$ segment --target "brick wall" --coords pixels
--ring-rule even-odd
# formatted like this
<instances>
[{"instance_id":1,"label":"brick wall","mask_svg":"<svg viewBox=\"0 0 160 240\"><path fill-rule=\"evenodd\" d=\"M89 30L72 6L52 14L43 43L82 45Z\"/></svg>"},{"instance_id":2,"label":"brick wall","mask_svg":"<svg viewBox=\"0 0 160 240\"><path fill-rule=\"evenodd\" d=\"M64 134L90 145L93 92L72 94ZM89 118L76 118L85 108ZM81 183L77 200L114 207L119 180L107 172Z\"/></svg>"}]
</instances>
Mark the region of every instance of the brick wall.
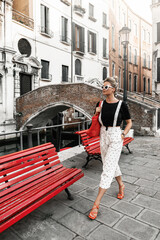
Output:
<instances>
[{"instance_id":1,"label":"brick wall","mask_svg":"<svg viewBox=\"0 0 160 240\"><path fill-rule=\"evenodd\" d=\"M45 86L32 91L18 98L17 99L16 104L17 112L22 112L22 117L17 117L17 129L24 128L26 124L30 123L43 122L48 119L51 115L55 114L56 110L55 109L59 110L60 108L56 107L59 103L61 107L61 111L64 110L62 105L67 106L67 108L71 107L76 109L83 113L87 116L91 117L94 113L95 108L96 104L102 97L102 93L101 89L83 83L79 84L75 84L71 84L61 85L63 84ZM133 99L129 96L128 101L129 107L133 121L133 129L135 130L135 134L153 134L155 108L153 105L145 104L137 100ZM119 99L123 96L119 94Z\"/></svg>"}]
</instances>

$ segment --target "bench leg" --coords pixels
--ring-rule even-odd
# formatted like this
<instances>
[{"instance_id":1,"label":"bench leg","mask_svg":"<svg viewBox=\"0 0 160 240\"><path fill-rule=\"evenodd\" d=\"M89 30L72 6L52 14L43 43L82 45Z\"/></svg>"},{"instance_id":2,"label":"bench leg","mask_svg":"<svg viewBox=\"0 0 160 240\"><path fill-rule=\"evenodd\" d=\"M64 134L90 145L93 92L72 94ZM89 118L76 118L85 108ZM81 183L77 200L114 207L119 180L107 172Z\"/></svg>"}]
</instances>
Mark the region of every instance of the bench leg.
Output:
<instances>
[{"instance_id":1,"label":"bench leg","mask_svg":"<svg viewBox=\"0 0 160 240\"><path fill-rule=\"evenodd\" d=\"M82 168L86 168L86 167L91 160L90 156L88 155L86 159L87 161L86 162L82 167Z\"/></svg>"},{"instance_id":2,"label":"bench leg","mask_svg":"<svg viewBox=\"0 0 160 240\"><path fill-rule=\"evenodd\" d=\"M125 146L128 150L131 155L132 153L129 148L128 144L125 145Z\"/></svg>"},{"instance_id":3,"label":"bench leg","mask_svg":"<svg viewBox=\"0 0 160 240\"><path fill-rule=\"evenodd\" d=\"M74 200L73 196L71 194L68 189L67 187L65 190L66 194L67 193L69 201L70 200Z\"/></svg>"}]
</instances>

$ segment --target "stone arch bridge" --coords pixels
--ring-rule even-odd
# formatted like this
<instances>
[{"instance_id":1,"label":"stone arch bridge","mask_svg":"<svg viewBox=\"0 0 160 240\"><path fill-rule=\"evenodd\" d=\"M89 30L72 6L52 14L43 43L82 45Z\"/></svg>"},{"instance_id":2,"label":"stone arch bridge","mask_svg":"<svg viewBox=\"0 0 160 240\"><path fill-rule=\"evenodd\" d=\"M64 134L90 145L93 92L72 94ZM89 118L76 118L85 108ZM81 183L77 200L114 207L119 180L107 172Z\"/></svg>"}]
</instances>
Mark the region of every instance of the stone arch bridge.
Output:
<instances>
[{"instance_id":1,"label":"stone arch bridge","mask_svg":"<svg viewBox=\"0 0 160 240\"><path fill-rule=\"evenodd\" d=\"M17 129L24 129L27 124L31 123L35 127L45 126L47 124L48 120L54 118L58 112L61 112L71 107L77 110L83 114L90 119L94 113L95 106L98 101L103 98L101 89L92 85L85 83L68 83L66 84L60 84L43 86L36 89L23 95L16 99L16 112L21 114L17 115L16 119L17 125ZM160 104L155 105L155 103L151 101L145 101L139 97L139 100L136 95L130 94L128 97L128 103L133 121L133 127L136 133L141 133L145 130L149 134L153 133L156 129L156 119L157 109L160 108ZM119 92L118 96L121 100L123 94Z\"/></svg>"}]
</instances>

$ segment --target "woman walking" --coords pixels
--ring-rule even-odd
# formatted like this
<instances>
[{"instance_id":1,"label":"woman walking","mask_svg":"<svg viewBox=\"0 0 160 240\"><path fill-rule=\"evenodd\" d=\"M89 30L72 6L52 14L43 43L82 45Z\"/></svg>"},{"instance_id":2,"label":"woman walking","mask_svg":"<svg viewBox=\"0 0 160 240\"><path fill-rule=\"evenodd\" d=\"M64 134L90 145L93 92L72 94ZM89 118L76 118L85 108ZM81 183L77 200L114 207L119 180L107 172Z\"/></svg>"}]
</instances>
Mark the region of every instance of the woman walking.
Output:
<instances>
[{"instance_id":1,"label":"woman walking","mask_svg":"<svg viewBox=\"0 0 160 240\"><path fill-rule=\"evenodd\" d=\"M130 114L127 106L125 102L119 101L115 96L117 89L117 83L115 79L110 77L104 80L103 89L103 94L106 98L102 103L100 108L97 102L96 110L96 114L100 113L99 118L99 122L101 123L100 138L100 143L101 155L103 166L103 171L101 175L101 179L99 187L99 191L97 197L95 201L92 209L89 215L89 218L94 219L97 217L100 202L103 196L106 191L110 186L113 179L115 177L117 182L119 186L119 192L117 196L118 199L122 199L124 196L124 189L125 187L122 181L121 172L118 163L120 156L123 144L123 140L125 136L129 131L132 125ZM121 132L120 125L124 119L126 122L126 126L122 134Z\"/></svg>"}]
</instances>

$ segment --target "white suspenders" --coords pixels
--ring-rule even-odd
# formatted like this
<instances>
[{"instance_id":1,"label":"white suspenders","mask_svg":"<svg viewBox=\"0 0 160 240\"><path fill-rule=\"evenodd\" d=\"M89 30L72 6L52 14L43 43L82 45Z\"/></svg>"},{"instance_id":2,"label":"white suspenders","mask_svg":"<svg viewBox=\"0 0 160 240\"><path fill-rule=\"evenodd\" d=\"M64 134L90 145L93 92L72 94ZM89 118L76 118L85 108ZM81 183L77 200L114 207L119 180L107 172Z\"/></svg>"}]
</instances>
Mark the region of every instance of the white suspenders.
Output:
<instances>
[{"instance_id":1,"label":"white suspenders","mask_svg":"<svg viewBox=\"0 0 160 240\"><path fill-rule=\"evenodd\" d=\"M117 106L116 111L114 116L113 127L116 127L118 117L122 102L122 100L120 100ZM102 126L103 124L101 118L101 111L99 117L99 122L100 122ZM101 107L103 106L103 102L102 100Z\"/></svg>"}]
</instances>

